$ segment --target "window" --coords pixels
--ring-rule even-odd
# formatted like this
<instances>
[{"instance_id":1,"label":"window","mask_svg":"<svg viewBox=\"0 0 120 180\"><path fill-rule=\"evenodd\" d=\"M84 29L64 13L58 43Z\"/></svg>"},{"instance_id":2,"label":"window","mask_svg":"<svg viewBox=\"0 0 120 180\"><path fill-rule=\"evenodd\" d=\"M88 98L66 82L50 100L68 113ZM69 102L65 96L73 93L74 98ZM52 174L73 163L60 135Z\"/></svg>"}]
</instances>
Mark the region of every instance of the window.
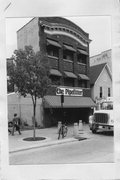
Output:
<instances>
[{"instance_id":1,"label":"window","mask_svg":"<svg viewBox=\"0 0 120 180\"><path fill-rule=\"evenodd\" d=\"M74 87L74 79L70 78L65 78L64 81L64 86Z\"/></svg>"},{"instance_id":2,"label":"window","mask_svg":"<svg viewBox=\"0 0 120 180\"><path fill-rule=\"evenodd\" d=\"M69 50L64 50L63 53L63 59L69 60L73 61L73 52L67 51Z\"/></svg>"},{"instance_id":3,"label":"window","mask_svg":"<svg viewBox=\"0 0 120 180\"><path fill-rule=\"evenodd\" d=\"M78 82L78 86L83 88L87 88L87 81L85 80L79 80Z\"/></svg>"},{"instance_id":4,"label":"window","mask_svg":"<svg viewBox=\"0 0 120 180\"><path fill-rule=\"evenodd\" d=\"M78 54L77 57L77 61L80 63L86 64L87 62L87 56L82 54Z\"/></svg>"},{"instance_id":5,"label":"window","mask_svg":"<svg viewBox=\"0 0 120 180\"><path fill-rule=\"evenodd\" d=\"M59 55L59 49L57 47L51 46L47 46L47 54L50 56L57 57L58 59Z\"/></svg>"},{"instance_id":6,"label":"window","mask_svg":"<svg viewBox=\"0 0 120 180\"><path fill-rule=\"evenodd\" d=\"M108 97L110 97L111 96L110 89L109 87L108 89Z\"/></svg>"},{"instance_id":7,"label":"window","mask_svg":"<svg viewBox=\"0 0 120 180\"><path fill-rule=\"evenodd\" d=\"M51 75L50 78L53 86L54 85L60 85L60 77L55 76Z\"/></svg>"},{"instance_id":8,"label":"window","mask_svg":"<svg viewBox=\"0 0 120 180\"><path fill-rule=\"evenodd\" d=\"M102 98L102 87L100 87L100 98Z\"/></svg>"}]
</instances>

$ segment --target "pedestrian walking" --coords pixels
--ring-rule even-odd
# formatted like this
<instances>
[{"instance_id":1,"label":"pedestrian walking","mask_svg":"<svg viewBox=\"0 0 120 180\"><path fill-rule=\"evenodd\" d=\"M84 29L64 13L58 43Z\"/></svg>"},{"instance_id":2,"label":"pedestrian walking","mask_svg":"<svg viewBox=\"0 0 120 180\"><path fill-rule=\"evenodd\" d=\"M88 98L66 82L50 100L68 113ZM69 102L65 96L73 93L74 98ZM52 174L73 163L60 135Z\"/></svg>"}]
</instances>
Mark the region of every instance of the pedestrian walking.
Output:
<instances>
[{"instance_id":1,"label":"pedestrian walking","mask_svg":"<svg viewBox=\"0 0 120 180\"><path fill-rule=\"evenodd\" d=\"M16 113L14 115L13 122L13 126L12 135L14 135L15 130L18 131L19 134L21 135L20 129L21 121L19 117L18 117Z\"/></svg>"}]
</instances>

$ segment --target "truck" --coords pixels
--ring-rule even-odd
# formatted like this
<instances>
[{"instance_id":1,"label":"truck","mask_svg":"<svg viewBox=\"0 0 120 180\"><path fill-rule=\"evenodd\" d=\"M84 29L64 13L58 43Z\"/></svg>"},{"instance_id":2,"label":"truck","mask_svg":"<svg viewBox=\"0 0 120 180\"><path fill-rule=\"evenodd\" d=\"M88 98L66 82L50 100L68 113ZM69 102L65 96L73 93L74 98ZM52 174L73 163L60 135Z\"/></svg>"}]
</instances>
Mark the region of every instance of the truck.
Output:
<instances>
[{"instance_id":1,"label":"truck","mask_svg":"<svg viewBox=\"0 0 120 180\"><path fill-rule=\"evenodd\" d=\"M113 111L113 98L111 97L108 98L100 102L102 103L99 104L99 108L97 111L96 108L93 112L93 115L90 115L89 118L89 124L90 130L93 132L91 133L95 133L99 130L108 131L112 131L114 130L114 126Z\"/></svg>"}]
</instances>

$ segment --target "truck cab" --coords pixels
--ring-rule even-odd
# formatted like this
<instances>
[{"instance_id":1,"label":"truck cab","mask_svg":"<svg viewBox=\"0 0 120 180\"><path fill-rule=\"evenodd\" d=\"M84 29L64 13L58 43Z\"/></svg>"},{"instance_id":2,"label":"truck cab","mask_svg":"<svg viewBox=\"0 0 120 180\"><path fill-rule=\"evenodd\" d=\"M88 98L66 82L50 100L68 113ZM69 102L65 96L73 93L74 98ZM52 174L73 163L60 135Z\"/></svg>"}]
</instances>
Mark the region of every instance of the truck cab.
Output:
<instances>
[{"instance_id":1,"label":"truck cab","mask_svg":"<svg viewBox=\"0 0 120 180\"><path fill-rule=\"evenodd\" d=\"M98 110L94 110L94 111L93 115L89 116L89 124L90 130L94 133L95 133L100 129L106 131L113 131L114 127L113 111L113 99L110 97L105 100L101 101L100 105L99 103L99 108Z\"/></svg>"}]
</instances>

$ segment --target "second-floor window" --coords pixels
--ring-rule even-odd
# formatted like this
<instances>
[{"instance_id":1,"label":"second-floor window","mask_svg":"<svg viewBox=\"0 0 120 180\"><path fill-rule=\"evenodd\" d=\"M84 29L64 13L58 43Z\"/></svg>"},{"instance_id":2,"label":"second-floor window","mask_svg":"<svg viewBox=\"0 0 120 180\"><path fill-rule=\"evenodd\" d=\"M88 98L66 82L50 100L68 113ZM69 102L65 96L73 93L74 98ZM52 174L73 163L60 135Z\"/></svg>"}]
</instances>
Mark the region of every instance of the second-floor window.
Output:
<instances>
[{"instance_id":1,"label":"second-floor window","mask_svg":"<svg viewBox=\"0 0 120 180\"><path fill-rule=\"evenodd\" d=\"M54 85L60 85L60 77L54 76L50 76L50 78L53 86Z\"/></svg>"},{"instance_id":2,"label":"second-floor window","mask_svg":"<svg viewBox=\"0 0 120 180\"><path fill-rule=\"evenodd\" d=\"M66 50L64 50L63 53L63 59L73 61L73 52Z\"/></svg>"},{"instance_id":3,"label":"second-floor window","mask_svg":"<svg viewBox=\"0 0 120 180\"><path fill-rule=\"evenodd\" d=\"M87 88L87 81L85 80L79 80L78 83L78 87Z\"/></svg>"},{"instance_id":4,"label":"second-floor window","mask_svg":"<svg viewBox=\"0 0 120 180\"><path fill-rule=\"evenodd\" d=\"M87 56L82 54L78 54L77 57L77 62L85 64L87 63Z\"/></svg>"},{"instance_id":5,"label":"second-floor window","mask_svg":"<svg viewBox=\"0 0 120 180\"><path fill-rule=\"evenodd\" d=\"M65 78L64 81L64 86L74 87L74 79L70 78Z\"/></svg>"},{"instance_id":6,"label":"second-floor window","mask_svg":"<svg viewBox=\"0 0 120 180\"><path fill-rule=\"evenodd\" d=\"M59 56L59 49L57 47L53 46L47 46L47 55L51 56L56 57L58 58Z\"/></svg>"}]
</instances>

